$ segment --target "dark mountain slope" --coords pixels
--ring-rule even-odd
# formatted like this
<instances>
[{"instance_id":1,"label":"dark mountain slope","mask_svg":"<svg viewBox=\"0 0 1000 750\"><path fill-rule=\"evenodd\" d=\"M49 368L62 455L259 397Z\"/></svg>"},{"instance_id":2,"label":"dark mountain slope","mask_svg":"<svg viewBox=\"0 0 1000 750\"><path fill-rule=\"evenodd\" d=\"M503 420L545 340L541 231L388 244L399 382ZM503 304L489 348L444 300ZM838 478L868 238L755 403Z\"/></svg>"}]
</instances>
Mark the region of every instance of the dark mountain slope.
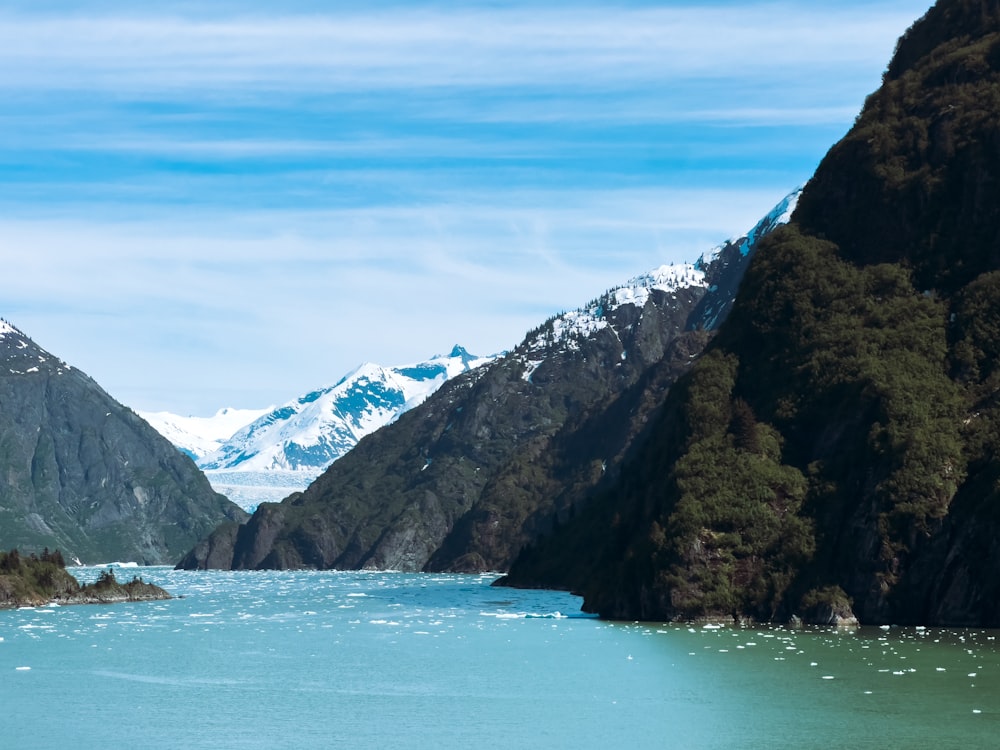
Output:
<instances>
[{"instance_id":1,"label":"dark mountain slope","mask_svg":"<svg viewBox=\"0 0 1000 750\"><path fill-rule=\"evenodd\" d=\"M287 568L381 568L415 570L505 570L520 548L571 515L591 487L614 475L630 441L662 401L662 395L709 339L704 330L726 315L733 292L760 238L784 220L798 193L788 197L747 236L723 247L700 266L664 267L609 292L583 309L554 317L535 330L513 351L491 364L453 379L419 407L361 442L302 493L279 504L262 504L247 525L222 527L181 562L184 567Z\"/></svg>"},{"instance_id":2,"label":"dark mountain slope","mask_svg":"<svg viewBox=\"0 0 1000 750\"><path fill-rule=\"evenodd\" d=\"M841 257L856 263L903 263L912 270L915 287L954 294L986 269L1000 268L1000 183L995 169L1000 147L1000 88L996 84L996 72L1000 64L1000 48L995 37L1000 4L983 0L940 3L902 37L881 89L870 96L855 128L831 151L799 205L795 219L804 233L837 243Z\"/></svg>"},{"instance_id":3,"label":"dark mountain slope","mask_svg":"<svg viewBox=\"0 0 1000 750\"><path fill-rule=\"evenodd\" d=\"M225 519L242 520L247 514L215 492L195 465L131 411L116 402L85 374L60 361L8 324L0 323L0 548L62 549L68 557L91 563L112 560L129 560L152 564L174 563L197 540Z\"/></svg>"},{"instance_id":4,"label":"dark mountain slope","mask_svg":"<svg viewBox=\"0 0 1000 750\"><path fill-rule=\"evenodd\" d=\"M1000 245L1000 3L942 0L902 38L881 89L870 97L853 130L830 151L804 192L791 223L763 241L737 296L732 313L707 352L669 395L660 419L617 484L568 528L524 554L511 570L510 583L571 586L585 593L586 606L607 616L656 619L726 616L784 619L795 613L820 622L856 615L867 622L1000 625Z\"/></svg>"}]
</instances>

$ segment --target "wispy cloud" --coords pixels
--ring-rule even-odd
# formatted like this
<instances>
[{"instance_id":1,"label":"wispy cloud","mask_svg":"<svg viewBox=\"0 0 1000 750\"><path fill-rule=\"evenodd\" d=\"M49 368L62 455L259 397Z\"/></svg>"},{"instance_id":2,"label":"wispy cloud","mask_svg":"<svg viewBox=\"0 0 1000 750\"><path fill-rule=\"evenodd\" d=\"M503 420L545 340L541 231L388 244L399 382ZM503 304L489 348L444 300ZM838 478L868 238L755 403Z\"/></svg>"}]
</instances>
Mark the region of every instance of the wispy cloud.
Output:
<instances>
[{"instance_id":1,"label":"wispy cloud","mask_svg":"<svg viewBox=\"0 0 1000 750\"><path fill-rule=\"evenodd\" d=\"M925 9L923 0L816 2L555 2L551 3L325 2L314 1L127 4L101 0L34 2L11 0L0 13L0 312L137 408L207 411L222 405L258 406L335 379L362 360L412 362L458 342L481 352L512 346L529 327L659 263L693 259L716 243L745 230L788 191L807 178L828 147L848 128L866 94L876 87L897 36Z\"/></svg>"},{"instance_id":2,"label":"wispy cloud","mask_svg":"<svg viewBox=\"0 0 1000 750\"><path fill-rule=\"evenodd\" d=\"M46 86L144 90L205 89L234 86L283 91L317 88L328 90L454 86L599 86L687 77L755 77L767 72L783 75L794 69L807 71L831 65L883 66L891 49L886 43L912 20L914 3L886 10L883 6L751 3L723 6L626 7L564 6L560 8L460 8L437 6L391 12L349 12L335 16L264 14L215 19L179 17L154 5L144 14L50 17L16 14L0 15L0 83L15 88Z\"/></svg>"}]
</instances>

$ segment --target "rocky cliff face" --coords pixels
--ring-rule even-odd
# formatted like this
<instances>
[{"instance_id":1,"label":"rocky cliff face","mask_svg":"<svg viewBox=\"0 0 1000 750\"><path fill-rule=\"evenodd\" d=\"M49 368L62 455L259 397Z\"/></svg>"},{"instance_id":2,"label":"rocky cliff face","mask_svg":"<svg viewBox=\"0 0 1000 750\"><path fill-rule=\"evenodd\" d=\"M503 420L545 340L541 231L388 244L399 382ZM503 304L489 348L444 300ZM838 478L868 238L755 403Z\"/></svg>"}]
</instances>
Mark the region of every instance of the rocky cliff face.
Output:
<instances>
[{"instance_id":1,"label":"rocky cliff face","mask_svg":"<svg viewBox=\"0 0 1000 750\"><path fill-rule=\"evenodd\" d=\"M151 564L174 563L195 542L225 519L242 520L247 514L212 490L195 465L135 414L112 399L86 375L49 354L11 325L0 322L0 547L30 550L46 547L62 550L67 558L91 563L112 560L128 560Z\"/></svg>"},{"instance_id":2,"label":"rocky cliff face","mask_svg":"<svg viewBox=\"0 0 1000 750\"><path fill-rule=\"evenodd\" d=\"M511 583L570 586L585 593L587 608L618 618L678 619L709 615L767 619L857 617L864 623L1000 625L1000 230L1000 3L988 0L941 0L902 37L881 89L869 98L852 131L831 150L805 190L790 224L765 239L744 279L731 315L704 356L670 392L660 417L613 488L592 503L583 517L524 554L511 570Z\"/></svg>"},{"instance_id":3,"label":"rocky cliff face","mask_svg":"<svg viewBox=\"0 0 1000 750\"><path fill-rule=\"evenodd\" d=\"M282 568L368 568L414 570L505 570L520 548L575 513L589 489L615 475L630 442L662 400L663 393L703 347L710 327L727 313L733 291L760 238L786 219L798 193L787 198L746 236L722 246L697 264L663 267L612 290L584 308L552 318L530 333L516 349L492 363L454 378L420 406L359 443L304 491L278 504L262 504L246 525L222 527L181 562L184 567Z\"/></svg>"}]
</instances>

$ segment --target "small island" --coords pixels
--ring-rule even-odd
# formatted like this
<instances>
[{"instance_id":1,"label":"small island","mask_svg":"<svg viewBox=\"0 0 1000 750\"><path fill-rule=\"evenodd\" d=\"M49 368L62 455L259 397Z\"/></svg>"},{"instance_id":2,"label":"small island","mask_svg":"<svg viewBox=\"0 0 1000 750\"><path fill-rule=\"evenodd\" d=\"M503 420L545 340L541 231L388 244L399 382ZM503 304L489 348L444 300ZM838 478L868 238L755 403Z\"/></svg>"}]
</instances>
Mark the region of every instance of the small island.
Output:
<instances>
[{"instance_id":1,"label":"small island","mask_svg":"<svg viewBox=\"0 0 1000 750\"><path fill-rule=\"evenodd\" d=\"M162 600L173 598L168 592L158 586L144 581L137 576L127 583L120 583L110 568L101 572L95 583L83 585L65 569L65 562L59 549L51 553L47 548L40 554L23 555L16 549L0 553L0 610L27 606L40 606L54 603L59 605L109 603Z\"/></svg>"}]
</instances>

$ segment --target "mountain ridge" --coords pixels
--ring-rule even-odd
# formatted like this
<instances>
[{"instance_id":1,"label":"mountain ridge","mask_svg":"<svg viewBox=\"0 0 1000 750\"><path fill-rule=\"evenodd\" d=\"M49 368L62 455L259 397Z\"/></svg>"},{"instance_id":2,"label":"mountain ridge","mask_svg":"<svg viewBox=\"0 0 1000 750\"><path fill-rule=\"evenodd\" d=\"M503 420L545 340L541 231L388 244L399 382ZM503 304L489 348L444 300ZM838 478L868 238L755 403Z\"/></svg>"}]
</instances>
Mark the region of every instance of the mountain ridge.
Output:
<instances>
[{"instance_id":1,"label":"mountain ridge","mask_svg":"<svg viewBox=\"0 0 1000 750\"><path fill-rule=\"evenodd\" d=\"M499 355L476 356L457 344L448 352L420 362L388 367L365 361L331 385L320 387L279 405L262 410L220 409L214 418L184 418L165 413L143 415L181 450L193 456L214 487L251 512L260 502L276 501L303 489L334 461L349 451L361 438L394 421L401 414L419 405L447 380L460 373L487 364Z\"/></svg>"},{"instance_id":2,"label":"mountain ridge","mask_svg":"<svg viewBox=\"0 0 1000 750\"><path fill-rule=\"evenodd\" d=\"M513 585L567 587L584 595L584 608L612 618L681 620L699 617L993 627L1000 624L1000 458L1000 127L1000 4L993 0L940 0L902 36L881 88L869 96L853 128L827 154L804 191L790 222L762 242L736 297L732 313L704 354L667 396L661 414L616 482L573 521L519 556L506 581Z\"/></svg>"},{"instance_id":3,"label":"mountain ridge","mask_svg":"<svg viewBox=\"0 0 1000 750\"><path fill-rule=\"evenodd\" d=\"M239 521L247 517L238 507L214 492L192 462L133 412L110 397L90 377L46 351L11 324L0 321L0 464L4 473L0 488L0 547L26 549L59 548L69 557L92 563L115 559L155 564L174 563L191 544L223 520Z\"/></svg>"},{"instance_id":4,"label":"mountain ridge","mask_svg":"<svg viewBox=\"0 0 1000 750\"><path fill-rule=\"evenodd\" d=\"M645 380L659 388L667 387L708 337L703 327L726 313L730 295L760 236L785 220L799 194L796 190L775 207L750 235L722 245L702 260L704 268L691 263L661 268L613 288L584 308L554 316L526 335L521 344L488 365L451 379L418 408L405 413L392 425L363 439L304 491L277 504L261 504L247 525L226 525L182 560L183 567L359 567L387 569L499 570L506 566L521 546L547 527L557 509L552 498L519 494L516 501L497 503L500 487L531 485L521 471L562 433L575 430L590 411L639 382L654 364L664 371ZM646 413L631 416L628 431L612 430L619 441L604 460L613 472L633 428L640 429ZM592 485L607 471L598 465L571 468L581 487ZM655 409L655 401L637 394L633 407ZM547 486L553 477L536 477Z\"/></svg>"},{"instance_id":5,"label":"mountain ridge","mask_svg":"<svg viewBox=\"0 0 1000 750\"><path fill-rule=\"evenodd\" d=\"M263 471L276 469L288 471L323 469L350 449L359 440L423 401L446 380L463 371L486 364L494 357L475 357L457 344L448 355L438 355L424 362L388 367L368 362L361 364L332 385L317 389L273 409L235 432L219 449L199 459L198 464L203 470L240 469Z\"/></svg>"}]
</instances>

